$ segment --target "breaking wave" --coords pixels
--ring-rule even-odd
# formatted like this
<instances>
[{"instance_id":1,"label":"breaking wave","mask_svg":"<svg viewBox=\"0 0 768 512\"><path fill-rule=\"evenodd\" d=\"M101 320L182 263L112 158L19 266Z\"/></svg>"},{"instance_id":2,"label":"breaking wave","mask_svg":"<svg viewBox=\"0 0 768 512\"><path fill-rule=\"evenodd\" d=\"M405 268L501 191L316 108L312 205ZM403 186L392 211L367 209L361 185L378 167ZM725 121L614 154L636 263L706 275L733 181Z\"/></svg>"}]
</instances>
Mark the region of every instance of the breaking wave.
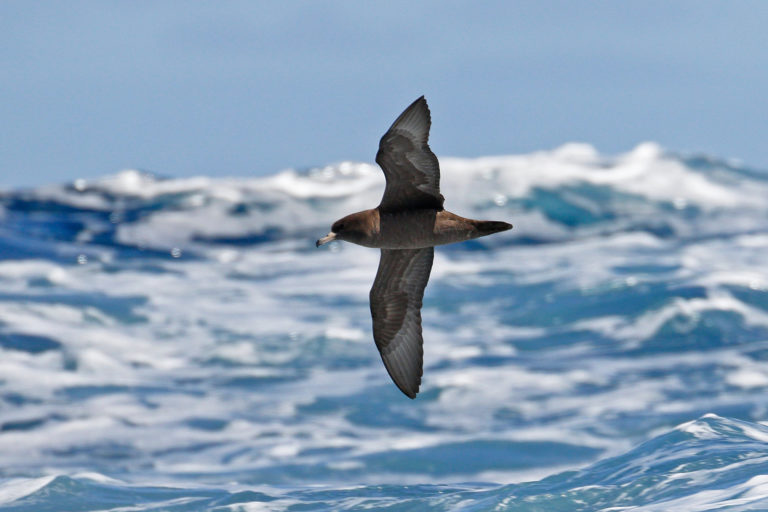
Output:
<instances>
[{"instance_id":1,"label":"breaking wave","mask_svg":"<svg viewBox=\"0 0 768 512\"><path fill-rule=\"evenodd\" d=\"M424 301L425 372L421 396L411 403L390 383L371 338L367 299L379 251L338 243L316 250L313 243L340 216L378 204L384 177L374 165L351 162L253 179L167 179L133 169L95 180L0 192L0 503L2 510L346 510L374 507L408 510L748 510L768 508L766 460L768 400L768 173L716 158L668 153L650 142L619 156L605 156L580 143L534 154L466 159L441 158L442 187L447 209L464 216L510 221L514 231L438 249Z\"/></svg>"}]
</instances>

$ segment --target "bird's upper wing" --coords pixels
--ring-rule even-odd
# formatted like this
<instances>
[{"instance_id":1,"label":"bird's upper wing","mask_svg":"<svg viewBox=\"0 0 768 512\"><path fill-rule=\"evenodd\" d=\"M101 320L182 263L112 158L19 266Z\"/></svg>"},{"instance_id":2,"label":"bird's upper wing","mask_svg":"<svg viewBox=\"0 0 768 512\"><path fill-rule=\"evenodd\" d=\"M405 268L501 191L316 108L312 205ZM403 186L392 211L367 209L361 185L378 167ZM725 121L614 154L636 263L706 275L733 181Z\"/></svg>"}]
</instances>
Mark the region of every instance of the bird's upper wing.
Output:
<instances>
[{"instance_id":1,"label":"bird's upper wing","mask_svg":"<svg viewBox=\"0 0 768 512\"><path fill-rule=\"evenodd\" d=\"M401 391L411 398L415 398L421 382L423 357L423 344L421 320L421 310L424 291L429 278L433 260L434 247L417 249L382 249L378 271L370 295L370 303L373 322L374 339L388 373Z\"/></svg>"},{"instance_id":2,"label":"bird's upper wing","mask_svg":"<svg viewBox=\"0 0 768 512\"><path fill-rule=\"evenodd\" d=\"M383 170L386 178L386 188L379 208L383 211L410 209L433 208L442 211L444 199L439 190L440 171L438 161L428 145L428 140L431 118L426 99L422 96L410 105L395 121L381 139L376 160Z\"/></svg>"}]
</instances>

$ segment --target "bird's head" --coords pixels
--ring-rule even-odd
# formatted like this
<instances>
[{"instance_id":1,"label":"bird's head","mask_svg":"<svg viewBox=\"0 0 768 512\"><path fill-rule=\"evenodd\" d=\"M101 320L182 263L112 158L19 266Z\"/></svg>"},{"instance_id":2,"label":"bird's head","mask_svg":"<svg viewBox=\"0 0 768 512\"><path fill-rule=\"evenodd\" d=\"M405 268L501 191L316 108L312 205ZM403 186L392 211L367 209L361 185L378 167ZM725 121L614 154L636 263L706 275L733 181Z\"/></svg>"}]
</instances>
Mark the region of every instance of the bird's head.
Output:
<instances>
[{"instance_id":1,"label":"bird's head","mask_svg":"<svg viewBox=\"0 0 768 512\"><path fill-rule=\"evenodd\" d=\"M330 233L316 242L317 247L334 240L342 240L354 243L359 243L369 235L370 229L370 221L366 215L366 212L359 212L347 216L333 223Z\"/></svg>"}]
</instances>

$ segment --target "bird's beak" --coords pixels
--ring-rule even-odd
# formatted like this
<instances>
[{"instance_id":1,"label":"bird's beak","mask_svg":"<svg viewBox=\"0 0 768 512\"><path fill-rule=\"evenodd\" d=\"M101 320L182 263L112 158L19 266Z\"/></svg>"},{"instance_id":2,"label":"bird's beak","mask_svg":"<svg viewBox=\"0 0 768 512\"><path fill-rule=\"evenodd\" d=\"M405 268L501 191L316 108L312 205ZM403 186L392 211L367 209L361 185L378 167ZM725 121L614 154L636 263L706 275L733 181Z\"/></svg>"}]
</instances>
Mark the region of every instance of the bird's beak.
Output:
<instances>
[{"instance_id":1,"label":"bird's beak","mask_svg":"<svg viewBox=\"0 0 768 512\"><path fill-rule=\"evenodd\" d=\"M332 230L328 235L316 241L316 247L318 247L336 239L336 234Z\"/></svg>"}]
</instances>

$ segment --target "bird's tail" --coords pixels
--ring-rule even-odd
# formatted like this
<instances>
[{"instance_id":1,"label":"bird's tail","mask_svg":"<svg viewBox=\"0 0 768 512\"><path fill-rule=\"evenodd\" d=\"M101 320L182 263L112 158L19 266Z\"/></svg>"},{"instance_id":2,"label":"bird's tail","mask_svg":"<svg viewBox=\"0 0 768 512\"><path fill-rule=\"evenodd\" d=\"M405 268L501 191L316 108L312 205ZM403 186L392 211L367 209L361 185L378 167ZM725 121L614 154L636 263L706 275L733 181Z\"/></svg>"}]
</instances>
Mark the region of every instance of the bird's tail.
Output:
<instances>
[{"instance_id":1,"label":"bird's tail","mask_svg":"<svg viewBox=\"0 0 768 512\"><path fill-rule=\"evenodd\" d=\"M514 227L510 224L502 221L476 221L476 227L479 233L479 236L484 236L508 230Z\"/></svg>"}]
</instances>

